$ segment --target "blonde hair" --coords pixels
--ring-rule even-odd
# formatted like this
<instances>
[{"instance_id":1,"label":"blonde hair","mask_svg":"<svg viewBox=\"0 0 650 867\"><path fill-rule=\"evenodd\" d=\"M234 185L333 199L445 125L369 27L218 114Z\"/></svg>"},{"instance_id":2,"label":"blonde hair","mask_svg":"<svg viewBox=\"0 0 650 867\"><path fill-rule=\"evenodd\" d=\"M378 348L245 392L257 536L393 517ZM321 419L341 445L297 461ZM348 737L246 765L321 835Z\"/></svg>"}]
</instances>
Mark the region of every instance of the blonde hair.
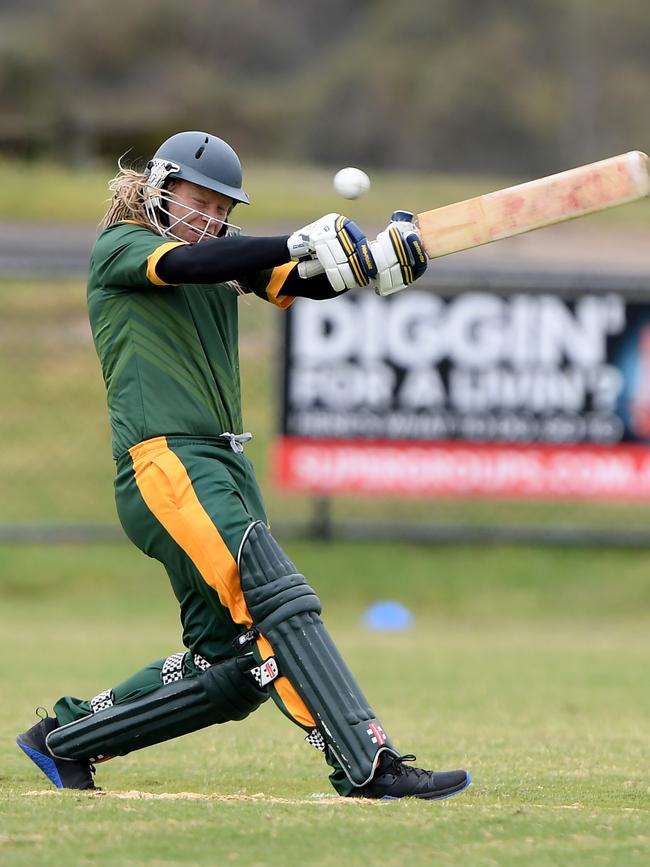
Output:
<instances>
[{"instance_id":1,"label":"blonde hair","mask_svg":"<svg viewBox=\"0 0 650 867\"><path fill-rule=\"evenodd\" d=\"M144 191L147 185L147 176L143 173L123 166L120 158L118 162L119 171L109 182L108 187L112 194L109 206L99 225L101 231L116 223L126 220L132 220L150 227L154 230L158 231L149 218L144 207Z\"/></svg>"}]
</instances>

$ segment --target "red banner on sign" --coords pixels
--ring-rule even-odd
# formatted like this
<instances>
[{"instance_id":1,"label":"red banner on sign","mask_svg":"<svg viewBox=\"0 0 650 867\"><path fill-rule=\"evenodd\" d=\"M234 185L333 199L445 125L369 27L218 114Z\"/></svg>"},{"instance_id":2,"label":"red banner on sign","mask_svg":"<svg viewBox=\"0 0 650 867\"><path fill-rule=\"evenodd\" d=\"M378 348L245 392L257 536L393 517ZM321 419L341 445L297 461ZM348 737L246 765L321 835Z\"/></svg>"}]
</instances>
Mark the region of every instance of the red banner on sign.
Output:
<instances>
[{"instance_id":1,"label":"red banner on sign","mask_svg":"<svg viewBox=\"0 0 650 867\"><path fill-rule=\"evenodd\" d=\"M640 445L592 446L461 443L456 441L421 443L409 441L316 440L284 436L277 441L274 461L277 481L284 488L316 494L383 494L413 496L471 495L563 498L644 499L650 497L650 447Z\"/></svg>"}]
</instances>

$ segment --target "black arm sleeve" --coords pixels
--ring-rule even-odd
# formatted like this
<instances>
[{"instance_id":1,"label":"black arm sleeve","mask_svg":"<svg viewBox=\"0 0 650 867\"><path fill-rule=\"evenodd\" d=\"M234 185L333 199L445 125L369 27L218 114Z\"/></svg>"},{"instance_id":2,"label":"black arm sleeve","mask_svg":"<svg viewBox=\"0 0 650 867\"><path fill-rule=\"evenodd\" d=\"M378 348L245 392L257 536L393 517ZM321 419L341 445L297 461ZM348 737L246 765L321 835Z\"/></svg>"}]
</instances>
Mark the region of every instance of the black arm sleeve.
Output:
<instances>
[{"instance_id":1,"label":"black arm sleeve","mask_svg":"<svg viewBox=\"0 0 650 867\"><path fill-rule=\"evenodd\" d=\"M340 292L335 291L327 278L324 274L305 279L301 278L298 273L298 269L294 268L289 274L285 282L280 290L279 295L286 296L301 297L316 300L324 300L336 297L344 294L350 290L346 289Z\"/></svg>"},{"instance_id":2,"label":"black arm sleeve","mask_svg":"<svg viewBox=\"0 0 650 867\"><path fill-rule=\"evenodd\" d=\"M252 237L242 236L208 239L196 244L174 247L162 256L156 266L156 275L167 284L174 285L185 283L218 283L241 278L244 274L272 268L290 261L287 245L288 235L271 237Z\"/></svg>"}]
</instances>

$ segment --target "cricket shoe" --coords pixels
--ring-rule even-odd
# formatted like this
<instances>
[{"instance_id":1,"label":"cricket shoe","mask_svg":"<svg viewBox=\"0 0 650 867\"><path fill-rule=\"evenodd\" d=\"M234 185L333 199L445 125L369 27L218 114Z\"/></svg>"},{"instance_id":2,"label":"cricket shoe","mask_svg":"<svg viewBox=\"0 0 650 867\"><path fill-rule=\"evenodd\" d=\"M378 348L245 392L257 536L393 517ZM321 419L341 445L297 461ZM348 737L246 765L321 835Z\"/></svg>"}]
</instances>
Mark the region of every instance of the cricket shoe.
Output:
<instances>
[{"instance_id":1,"label":"cricket shoe","mask_svg":"<svg viewBox=\"0 0 650 867\"><path fill-rule=\"evenodd\" d=\"M23 751L39 768L57 788L65 788L89 790L97 790L93 780L94 767L90 762L57 758L52 754L47 746L46 739L49 733L59 727L58 719L46 716L28 730L17 736L16 741L18 745Z\"/></svg>"},{"instance_id":2,"label":"cricket shoe","mask_svg":"<svg viewBox=\"0 0 650 867\"><path fill-rule=\"evenodd\" d=\"M406 797L435 800L447 798L457 794L467 788L471 782L471 775L466 770L458 770L435 772L404 764L405 761L415 761L417 756L411 755L395 756L391 754L383 754L379 767L372 780L362 787L355 789L351 796L378 799L398 799Z\"/></svg>"}]
</instances>

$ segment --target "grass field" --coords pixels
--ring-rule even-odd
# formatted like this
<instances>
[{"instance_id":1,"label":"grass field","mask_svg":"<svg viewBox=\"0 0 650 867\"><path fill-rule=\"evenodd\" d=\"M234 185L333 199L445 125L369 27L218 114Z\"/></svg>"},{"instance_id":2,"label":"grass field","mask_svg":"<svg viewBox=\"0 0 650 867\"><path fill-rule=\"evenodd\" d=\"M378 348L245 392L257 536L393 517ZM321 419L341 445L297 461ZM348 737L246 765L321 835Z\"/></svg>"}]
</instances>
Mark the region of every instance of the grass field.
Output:
<instances>
[{"instance_id":1,"label":"grass field","mask_svg":"<svg viewBox=\"0 0 650 867\"><path fill-rule=\"evenodd\" d=\"M343 209L347 215L370 226L381 224L398 206L418 212L478 195L531 179L494 176L446 175L434 172L404 173L368 169L372 180L371 192L357 201L345 201L333 191L332 178L338 166L331 169L304 165L283 165L252 162L245 165L244 186L251 198L251 206L236 210L235 224L239 219L248 228L270 223L313 220L315 215ZM115 165L105 164L73 170L58 164L9 161L0 159L0 219L49 221L98 222L103 213L108 195L107 182L116 173ZM644 201L582 219L582 223L603 222L608 225L647 226L650 222L650 213ZM558 171L570 167L558 165Z\"/></svg>"},{"instance_id":2,"label":"grass field","mask_svg":"<svg viewBox=\"0 0 650 867\"><path fill-rule=\"evenodd\" d=\"M475 782L466 793L444 802L357 803L333 798L320 757L269 703L244 722L215 728L99 766L98 779L107 794L56 793L13 745L14 734L29 724L35 705L52 703L60 693L95 694L145 662L178 650L177 613L161 569L128 546L75 548L0 548L0 652L4 660L0 709L0 864L15 865L347 864L424 865L646 865L650 859L649 665L650 555L636 552L437 548L358 544L314 545L287 543L287 548L320 592L331 630L399 748L414 752L425 766L470 768ZM416 611L416 625L410 632L385 634L366 632L359 622L366 605L379 598L396 598Z\"/></svg>"}]
</instances>

